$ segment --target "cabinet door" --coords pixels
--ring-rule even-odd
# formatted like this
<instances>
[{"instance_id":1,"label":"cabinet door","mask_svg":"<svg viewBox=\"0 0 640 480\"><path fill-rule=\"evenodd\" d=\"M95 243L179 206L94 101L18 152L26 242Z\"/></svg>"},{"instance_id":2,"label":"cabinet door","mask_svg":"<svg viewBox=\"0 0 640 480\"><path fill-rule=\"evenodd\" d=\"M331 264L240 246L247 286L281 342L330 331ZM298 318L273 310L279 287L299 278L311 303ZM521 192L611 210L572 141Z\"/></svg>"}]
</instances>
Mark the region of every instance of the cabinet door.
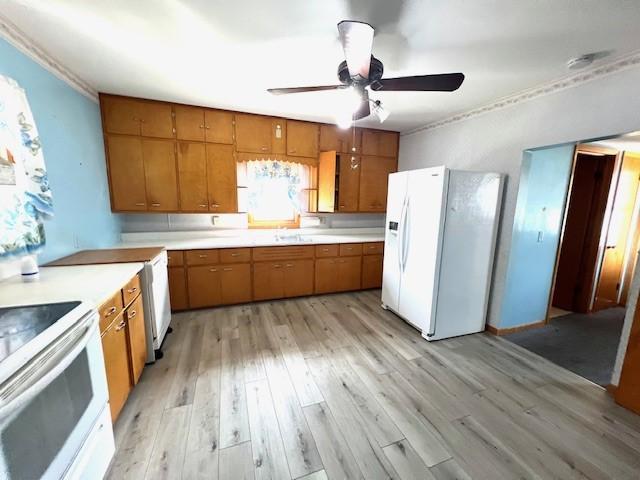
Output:
<instances>
[{"instance_id":1,"label":"cabinet door","mask_svg":"<svg viewBox=\"0 0 640 480\"><path fill-rule=\"evenodd\" d=\"M389 174L395 172L397 168L397 159L388 157L369 157L361 156L360 177L359 211L366 212L384 212L386 208L388 177Z\"/></svg>"},{"instance_id":2,"label":"cabinet door","mask_svg":"<svg viewBox=\"0 0 640 480\"><path fill-rule=\"evenodd\" d=\"M127 328L130 358L130 366L133 385L137 384L145 365L147 353L146 348L144 313L142 299L142 295L139 295L128 308L125 312L127 323Z\"/></svg>"},{"instance_id":3,"label":"cabinet door","mask_svg":"<svg viewBox=\"0 0 640 480\"><path fill-rule=\"evenodd\" d=\"M362 151L362 136L363 130L360 128L354 128L356 127L343 131L346 137L346 141L343 142L343 147L342 152L352 154L360 154Z\"/></svg>"},{"instance_id":4,"label":"cabinet door","mask_svg":"<svg viewBox=\"0 0 640 480\"><path fill-rule=\"evenodd\" d=\"M338 259L338 290L342 291L357 290L361 288L361 256L355 257L344 257Z\"/></svg>"},{"instance_id":5,"label":"cabinet door","mask_svg":"<svg viewBox=\"0 0 640 480\"><path fill-rule=\"evenodd\" d=\"M126 323L122 313L112 323L102 335L102 344L109 396L109 402L112 421L115 422L121 410L125 403L131 389L131 383L127 342Z\"/></svg>"},{"instance_id":6,"label":"cabinet door","mask_svg":"<svg viewBox=\"0 0 640 480\"><path fill-rule=\"evenodd\" d=\"M299 260L297 261L290 261L284 262L285 274L285 278L284 293L286 297L292 297L310 295L313 293L314 272L314 260Z\"/></svg>"},{"instance_id":7,"label":"cabinet door","mask_svg":"<svg viewBox=\"0 0 640 480\"><path fill-rule=\"evenodd\" d=\"M364 255L362 262L362 289L381 288L382 284L383 260L383 255Z\"/></svg>"},{"instance_id":8,"label":"cabinet door","mask_svg":"<svg viewBox=\"0 0 640 480\"><path fill-rule=\"evenodd\" d=\"M318 124L307 122L293 121L287 120L287 155L315 158L318 156L319 135Z\"/></svg>"},{"instance_id":9,"label":"cabinet door","mask_svg":"<svg viewBox=\"0 0 640 480\"><path fill-rule=\"evenodd\" d=\"M170 139L174 137L173 118L171 105L158 102L145 101L140 103L141 119L141 135L149 137L166 138Z\"/></svg>"},{"instance_id":10,"label":"cabinet door","mask_svg":"<svg viewBox=\"0 0 640 480\"><path fill-rule=\"evenodd\" d=\"M198 141L204 141L205 135L204 109L196 107L181 105L175 105L174 108L175 113L176 137L181 140Z\"/></svg>"},{"instance_id":11,"label":"cabinet door","mask_svg":"<svg viewBox=\"0 0 640 480\"><path fill-rule=\"evenodd\" d=\"M378 155L383 156L390 157L394 157L394 158L398 156L398 140L399 134L396 132L392 132L378 131Z\"/></svg>"},{"instance_id":12,"label":"cabinet door","mask_svg":"<svg viewBox=\"0 0 640 480\"><path fill-rule=\"evenodd\" d=\"M206 148L207 162L207 178L208 184L209 206L210 212L233 213L237 212L237 169L232 145L207 144Z\"/></svg>"},{"instance_id":13,"label":"cabinet door","mask_svg":"<svg viewBox=\"0 0 640 480\"><path fill-rule=\"evenodd\" d=\"M343 135L341 134L346 130L340 130L336 125L320 125L319 150L323 152L330 151L343 152ZM344 148L348 148L346 144Z\"/></svg>"},{"instance_id":14,"label":"cabinet door","mask_svg":"<svg viewBox=\"0 0 640 480\"><path fill-rule=\"evenodd\" d=\"M319 154L318 173L318 212L329 212L333 213L335 211L336 191L336 174L337 160L335 151L323 151Z\"/></svg>"},{"instance_id":15,"label":"cabinet door","mask_svg":"<svg viewBox=\"0 0 640 480\"><path fill-rule=\"evenodd\" d=\"M141 118L140 103L132 99L113 97L101 97L101 104L104 122L104 130L109 133L135 135L140 135L141 131Z\"/></svg>"},{"instance_id":16,"label":"cabinet door","mask_svg":"<svg viewBox=\"0 0 640 480\"><path fill-rule=\"evenodd\" d=\"M221 299L223 304L234 304L247 302L251 301L251 271L250 264L237 264L218 267L222 269L221 278Z\"/></svg>"},{"instance_id":17,"label":"cabinet door","mask_svg":"<svg viewBox=\"0 0 640 480\"><path fill-rule=\"evenodd\" d=\"M113 211L143 211L147 209L145 182L145 176L141 142L140 138L108 135L107 139L109 178L111 189L111 203Z\"/></svg>"},{"instance_id":18,"label":"cabinet door","mask_svg":"<svg viewBox=\"0 0 640 480\"><path fill-rule=\"evenodd\" d=\"M254 300L262 300L280 298L284 298L284 287L285 283L283 262L276 262L274 263L254 263L253 268L253 294Z\"/></svg>"},{"instance_id":19,"label":"cabinet door","mask_svg":"<svg viewBox=\"0 0 640 480\"><path fill-rule=\"evenodd\" d=\"M271 125L272 130L271 133L271 140L272 144L271 153L278 154L286 154L287 132L287 123L285 119L279 118L272 118Z\"/></svg>"},{"instance_id":20,"label":"cabinet door","mask_svg":"<svg viewBox=\"0 0 640 480\"><path fill-rule=\"evenodd\" d=\"M237 151L244 152L271 153L271 139L272 125L271 118L257 115L239 114L235 114L235 125L236 147Z\"/></svg>"},{"instance_id":21,"label":"cabinet door","mask_svg":"<svg viewBox=\"0 0 640 480\"><path fill-rule=\"evenodd\" d=\"M234 117L232 112L208 109L205 112L205 139L207 142L224 144L233 144L234 136L234 129L233 127Z\"/></svg>"},{"instance_id":22,"label":"cabinet door","mask_svg":"<svg viewBox=\"0 0 640 480\"><path fill-rule=\"evenodd\" d=\"M186 272L184 267L170 267L168 270L169 292L170 296L170 302L172 311L186 310L189 306L188 303L186 279Z\"/></svg>"},{"instance_id":23,"label":"cabinet door","mask_svg":"<svg viewBox=\"0 0 640 480\"><path fill-rule=\"evenodd\" d=\"M208 307L222 304L220 281L221 269L217 266L198 266L196 267L189 267L187 271L188 279L188 293L189 307L194 308Z\"/></svg>"},{"instance_id":24,"label":"cabinet door","mask_svg":"<svg viewBox=\"0 0 640 480\"><path fill-rule=\"evenodd\" d=\"M315 260L315 293L327 293L337 291L339 290L338 285L338 263L336 258L324 258Z\"/></svg>"},{"instance_id":25,"label":"cabinet door","mask_svg":"<svg viewBox=\"0 0 640 480\"><path fill-rule=\"evenodd\" d=\"M168 140L157 140L143 139L142 142L147 199L149 211L178 211L177 175L176 170L175 142Z\"/></svg>"},{"instance_id":26,"label":"cabinet door","mask_svg":"<svg viewBox=\"0 0 640 480\"><path fill-rule=\"evenodd\" d=\"M178 142L177 146L178 154L178 175L180 202L180 210L194 212L209 212L208 201L207 170L206 154L205 145L202 143Z\"/></svg>"},{"instance_id":27,"label":"cabinet door","mask_svg":"<svg viewBox=\"0 0 640 480\"><path fill-rule=\"evenodd\" d=\"M339 162L339 175L338 198L338 212L358 212L358 203L360 180L360 168L352 168L351 154L341 154ZM354 156L353 164L359 166L361 162L360 156Z\"/></svg>"}]
</instances>

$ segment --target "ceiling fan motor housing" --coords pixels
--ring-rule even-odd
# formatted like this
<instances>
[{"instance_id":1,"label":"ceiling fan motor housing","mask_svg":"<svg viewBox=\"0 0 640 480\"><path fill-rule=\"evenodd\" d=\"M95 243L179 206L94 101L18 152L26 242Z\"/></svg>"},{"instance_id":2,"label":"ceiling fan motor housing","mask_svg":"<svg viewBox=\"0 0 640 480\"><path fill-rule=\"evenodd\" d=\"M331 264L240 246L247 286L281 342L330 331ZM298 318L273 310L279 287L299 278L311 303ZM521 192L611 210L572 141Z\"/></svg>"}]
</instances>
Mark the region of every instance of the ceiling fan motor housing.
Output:
<instances>
[{"instance_id":1,"label":"ceiling fan motor housing","mask_svg":"<svg viewBox=\"0 0 640 480\"><path fill-rule=\"evenodd\" d=\"M348 67L346 61L341 62L338 68L338 77L340 82L346 85L359 84L364 86L381 79L384 71L382 62L373 56L371 56L369 75L367 79L364 79L359 76L352 78L349 73Z\"/></svg>"}]
</instances>

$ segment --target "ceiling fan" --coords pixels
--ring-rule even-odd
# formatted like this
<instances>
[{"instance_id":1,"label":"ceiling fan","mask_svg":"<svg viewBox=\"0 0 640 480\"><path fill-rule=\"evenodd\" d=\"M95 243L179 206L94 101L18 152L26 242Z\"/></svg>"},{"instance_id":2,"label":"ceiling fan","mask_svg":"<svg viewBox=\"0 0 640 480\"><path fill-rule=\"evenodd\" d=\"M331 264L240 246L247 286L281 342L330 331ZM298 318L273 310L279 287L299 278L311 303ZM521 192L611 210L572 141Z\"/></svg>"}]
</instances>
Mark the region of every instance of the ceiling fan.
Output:
<instances>
[{"instance_id":1,"label":"ceiling fan","mask_svg":"<svg viewBox=\"0 0 640 480\"><path fill-rule=\"evenodd\" d=\"M346 60L340 63L338 70L338 77L341 84L333 85L268 89L269 92L275 95L332 90L345 90L348 94L346 105L350 111L347 127L355 120L370 116L372 107L374 113L382 123L389 115L379 100L369 100L369 91L438 91L451 92L457 90L465 79L464 73L454 73L412 76L383 79L383 63L371 54L374 34L374 28L369 24L358 21L343 20L337 24L340 39L344 52Z\"/></svg>"}]
</instances>

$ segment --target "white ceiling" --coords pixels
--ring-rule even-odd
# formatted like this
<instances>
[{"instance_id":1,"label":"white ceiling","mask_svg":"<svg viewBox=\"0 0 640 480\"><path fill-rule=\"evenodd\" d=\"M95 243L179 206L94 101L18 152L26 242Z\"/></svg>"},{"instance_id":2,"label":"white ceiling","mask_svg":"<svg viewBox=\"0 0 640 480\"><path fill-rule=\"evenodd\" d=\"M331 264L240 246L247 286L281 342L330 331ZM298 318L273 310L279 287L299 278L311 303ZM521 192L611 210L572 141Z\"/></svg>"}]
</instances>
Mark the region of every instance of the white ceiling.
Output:
<instances>
[{"instance_id":1,"label":"white ceiling","mask_svg":"<svg viewBox=\"0 0 640 480\"><path fill-rule=\"evenodd\" d=\"M335 84L338 63L344 59L338 40L336 23L344 18L368 21L376 28L373 53L385 64L385 77L462 71L467 77L459 91L452 93L374 93L392 113L383 127L402 131L415 128L569 74L565 61L582 53L607 51L612 53L604 62L640 49L640 1L634 0L305 0L1 0L0 13L60 62L99 91L329 122L334 120L337 97L332 91L275 97L264 91L270 87ZM374 118L362 123L379 126Z\"/></svg>"}]
</instances>

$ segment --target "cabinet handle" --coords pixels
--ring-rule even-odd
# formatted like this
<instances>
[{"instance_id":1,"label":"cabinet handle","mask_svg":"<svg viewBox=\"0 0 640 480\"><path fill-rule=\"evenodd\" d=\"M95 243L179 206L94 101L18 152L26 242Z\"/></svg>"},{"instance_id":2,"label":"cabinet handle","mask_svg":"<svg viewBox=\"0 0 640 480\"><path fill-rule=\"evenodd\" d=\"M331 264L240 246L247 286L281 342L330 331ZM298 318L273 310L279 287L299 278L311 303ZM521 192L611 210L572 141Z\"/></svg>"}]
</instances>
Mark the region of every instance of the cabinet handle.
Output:
<instances>
[{"instance_id":1,"label":"cabinet handle","mask_svg":"<svg viewBox=\"0 0 640 480\"><path fill-rule=\"evenodd\" d=\"M205 254L201 254L197 256L200 258L207 258L207 255Z\"/></svg>"},{"instance_id":2,"label":"cabinet handle","mask_svg":"<svg viewBox=\"0 0 640 480\"><path fill-rule=\"evenodd\" d=\"M213 208L218 208L221 206L218 204L211 204L210 207Z\"/></svg>"},{"instance_id":3,"label":"cabinet handle","mask_svg":"<svg viewBox=\"0 0 640 480\"><path fill-rule=\"evenodd\" d=\"M199 127L200 129L204 129L205 127L205 125L201 124Z\"/></svg>"},{"instance_id":4,"label":"cabinet handle","mask_svg":"<svg viewBox=\"0 0 640 480\"><path fill-rule=\"evenodd\" d=\"M161 204L159 203L152 203L151 206L154 207L160 207Z\"/></svg>"},{"instance_id":5,"label":"cabinet handle","mask_svg":"<svg viewBox=\"0 0 640 480\"><path fill-rule=\"evenodd\" d=\"M339 208L345 208L345 205L339 205Z\"/></svg>"},{"instance_id":6,"label":"cabinet handle","mask_svg":"<svg viewBox=\"0 0 640 480\"><path fill-rule=\"evenodd\" d=\"M133 310L129 312L128 313L128 318L130 319L134 318L137 314L137 311Z\"/></svg>"},{"instance_id":7,"label":"cabinet handle","mask_svg":"<svg viewBox=\"0 0 640 480\"><path fill-rule=\"evenodd\" d=\"M199 207L202 208L206 208L207 206L207 204L199 204Z\"/></svg>"},{"instance_id":8,"label":"cabinet handle","mask_svg":"<svg viewBox=\"0 0 640 480\"><path fill-rule=\"evenodd\" d=\"M105 313L105 317L111 316L112 314L116 312L117 308L115 306L111 306Z\"/></svg>"},{"instance_id":9,"label":"cabinet handle","mask_svg":"<svg viewBox=\"0 0 640 480\"><path fill-rule=\"evenodd\" d=\"M327 252L330 250L327 248L323 248L322 250L323 252Z\"/></svg>"},{"instance_id":10,"label":"cabinet handle","mask_svg":"<svg viewBox=\"0 0 640 480\"><path fill-rule=\"evenodd\" d=\"M230 267L226 267L228 268L223 268L223 271L231 271L234 269Z\"/></svg>"},{"instance_id":11,"label":"cabinet handle","mask_svg":"<svg viewBox=\"0 0 640 480\"><path fill-rule=\"evenodd\" d=\"M354 248L352 247L347 247L347 250L351 250Z\"/></svg>"},{"instance_id":12,"label":"cabinet handle","mask_svg":"<svg viewBox=\"0 0 640 480\"><path fill-rule=\"evenodd\" d=\"M236 257L240 255L239 253L231 253L231 255L232 257Z\"/></svg>"},{"instance_id":13,"label":"cabinet handle","mask_svg":"<svg viewBox=\"0 0 640 480\"><path fill-rule=\"evenodd\" d=\"M261 149L261 151L267 151L268 149L266 146L262 146Z\"/></svg>"},{"instance_id":14,"label":"cabinet handle","mask_svg":"<svg viewBox=\"0 0 640 480\"><path fill-rule=\"evenodd\" d=\"M208 131L210 128L209 126L205 126L205 127Z\"/></svg>"},{"instance_id":15,"label":"cabinet handle","mask_svg":"<svg viewBox=\"0 0 640 480\"><path fill-rule=\"evenodd\" d=\"M293 267L293 264L286 264L286 267L290 268Z\"/></svg>"},{"instance_id":16,"label":"cabinet handle","mask_svg":"<svg viewBox=\"0 0 640 480\"><path fill-rule=\"evenodd\" d=\"M282 265L278 264L274 264L273 267L276 268L281 268Z\"/></svg>"},{"instance_id":17,"label":"cabinet handle","mask_svg":"<svg viewBox=\"0 0 640 480\"><path fill-rule=\"evenodd\" d=\"M143 202L139 202L141 203L136 203L135 206L143 206L147 205Z\"/></svg>"},{"instance_id":18,"label":"cabinet handle","mask_svg":"<svg viewBox=\"0 0 640 480\"><path fill-rule=\"evenodd\" d=\"M297 153L297 150L295 149L291 149L290 151L293 155L293 153Z\"/></svg>"},{"instance_id":19,"label":"cabinet handle","mask_svg":"<svg viewBox=\"0 0 640 480\"><path fill-rule=\"evenodd\" d=\"M126 323L123 319L115 328L115 332L120 331L126 326Z\"/></svg>"},{"instance_id":20,"label":"cabinet handle","mask_svg":"<svg viewBox=\"0 0 640 480\"><path fill-rule=\"evenodd\" d=\"M127 293L131 294L136 292L138 290L137 287L132 287L132 288L127 290Z\"/></svg>"},{"instance_id":21,"label":"cabinet handle","mask_svg":"<svg viewBox=\"0 0 640 480\"><path fill-rule=\"evenodd\" d=\"M216 268L212 268L208 270L211 272L216 272L219 270Z\"/></svg>"}]
</instances>

